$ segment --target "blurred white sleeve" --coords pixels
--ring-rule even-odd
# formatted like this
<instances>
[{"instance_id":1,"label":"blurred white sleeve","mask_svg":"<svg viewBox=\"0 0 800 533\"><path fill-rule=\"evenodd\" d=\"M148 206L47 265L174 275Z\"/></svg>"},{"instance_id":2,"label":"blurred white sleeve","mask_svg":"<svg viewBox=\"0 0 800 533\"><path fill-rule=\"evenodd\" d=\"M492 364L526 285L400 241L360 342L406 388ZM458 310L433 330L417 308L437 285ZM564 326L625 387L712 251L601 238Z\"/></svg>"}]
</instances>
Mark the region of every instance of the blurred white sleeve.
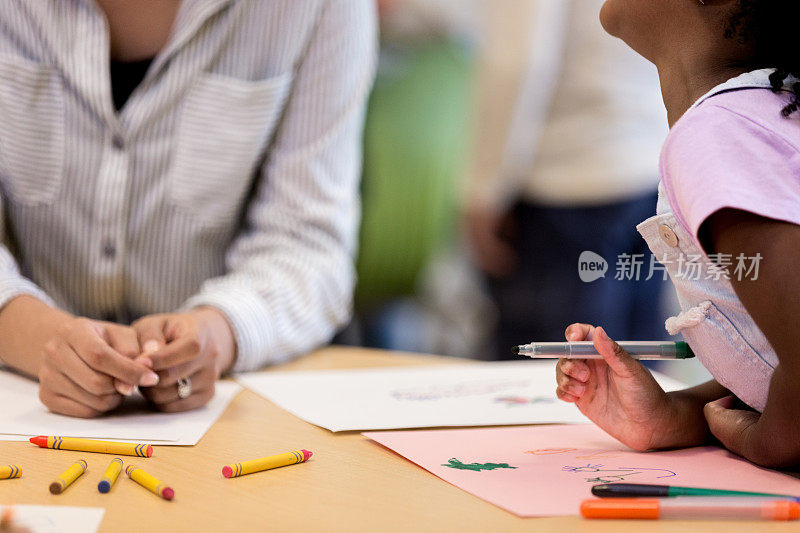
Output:
<instances>
[{"instance_id":1,"label":"blurred white sleeve","mask_svg":"<svg viewBox=\"0 0 800 533\"><path fill-rule=\"evenodd\" d=\"M5 225L6 216L4 203L4 199L0 196L0 310L4 308L6 304L18 296L28 295L36 298L50 306L55 307L55 302L36 284L22 274L18 263L11 251Z\"/></svg>"},{"instance_id":2,"label":"blurred white sleeve","mask_svg":"<svg viewBox=\"0 0 800 533\"><path fill-rule=\"evenodd\" d=\"M474 143L466 193L467 208L503 212L518 196L521 184L532 166L539 137L547 117L560 74L571 0L503 0L481 3L479 54L478 60Z\"/></svg>"},{"instance_id":3,"label":"blurred white sleeve","mask_svg":"<svg viewBox=\"0 0 800 533\"><path fill-rule=\"evenodd\" d=\"M364 112L375 69L377 41L374 7L372 0L329 0L321 10L322 14L295 77L294 85L279 129L263 169L263 176L247 209L245 228L231 245L227 257L228 273L206 281L199 292L184 304L185 309L211 305L222 311L232 326L237 344L237 361L233 371L248 371L295 356L330 340L337 328L349 319L355 276L353 260L360 214L358 194Z\"/></svg>"}]
</instances>

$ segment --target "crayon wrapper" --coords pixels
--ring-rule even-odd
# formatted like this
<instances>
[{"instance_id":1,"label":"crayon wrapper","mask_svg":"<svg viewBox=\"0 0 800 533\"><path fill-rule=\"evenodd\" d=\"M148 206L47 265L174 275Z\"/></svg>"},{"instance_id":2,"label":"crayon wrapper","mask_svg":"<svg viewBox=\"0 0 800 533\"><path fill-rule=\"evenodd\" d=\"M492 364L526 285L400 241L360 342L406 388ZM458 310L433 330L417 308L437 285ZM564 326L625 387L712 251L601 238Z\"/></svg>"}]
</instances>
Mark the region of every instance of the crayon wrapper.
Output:
<instances>
[{"instance_id":1,"label":"crayon wrapper","mask_svg":"<svg viewBox=\"0 0 800 533\"><path fill-rule=\"evenodd\" d=\"M163 497L163 492L167 487L167 485L138 467L129 466L126 471L129 477L158 496Z\"/></svg>"},{"instance_id":2,"label":"crayon wrapper","mask_svg":"<svg viewBox=\"0 0 800 533\"><path fill-rule=\"evenodd\" d=\"M286 466L304 462L304 457L302 451L294 451L263 458L246 461L229 465L233 472L232 478L248 474Z\"/></svg>"},{"instance_id":3,"label":"crayon wrapper","mask_svg":"<svg viewBox=\"0 0 800 533\"><path fill-rule=\"evenodd\" d=\"M0 466L0 479L12 479L21 477L22 471L20 466L16 465L7 465L3 466Z\"/></svg>"},{"instance_id":4,"label":"crayon wrapper","mask_svg":"<svg viewBox=\"0 0 800 533\"><path fill-rule=\"evenodd\" d=\"M101 481L104 480L109 482L112 486L116 481L118 477L122 470L123 464L120 459L113 459L103 475Z\"/></svg>"},{"instance_id":5,"label":"crayon wrapper","mask_svg":"<svg viewBox=\"0 0 800 533\"><path fill-rule=\"evenodd\" d=\"M53 449L79 451L117 455L123 455L144 457L148 457L148 450L151 450L150 445L118 442L100 441L85 439L62 437L48 437L48 447Z\"/></svg>"},{"instance_id":6,"label":"crayon wrapper","mask_svg":"<svg viewBox=\"0 0 800 533\"><path fill-rule=\"evenodd\" d=\"M86 471L87 467L87 462L80 460L71 466L54 481L61 486L62 490L66 488L70 485Z\"/></svg>"}]
</instances>

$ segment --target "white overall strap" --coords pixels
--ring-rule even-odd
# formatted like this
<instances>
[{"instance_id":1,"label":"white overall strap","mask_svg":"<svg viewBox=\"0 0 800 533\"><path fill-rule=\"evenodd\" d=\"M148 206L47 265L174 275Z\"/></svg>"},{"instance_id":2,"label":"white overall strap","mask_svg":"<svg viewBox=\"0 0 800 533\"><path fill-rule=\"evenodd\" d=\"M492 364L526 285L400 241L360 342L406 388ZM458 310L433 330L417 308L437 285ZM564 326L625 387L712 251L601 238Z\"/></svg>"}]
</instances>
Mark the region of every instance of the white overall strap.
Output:
<instances>
[{"instance_id":1,"label":"white overall strap","mask_svg":"<svg viewBox=\"0 0 800 533\"><path fill-rule=\"evenodd\" d=\"M708 312L712 305L710 301L705 301L696 306L682 312L677 316L668 318L665 323L666 330L671 335L676 335L683 330L697 325L707 318Z\"/></svg>"}]
</instances>

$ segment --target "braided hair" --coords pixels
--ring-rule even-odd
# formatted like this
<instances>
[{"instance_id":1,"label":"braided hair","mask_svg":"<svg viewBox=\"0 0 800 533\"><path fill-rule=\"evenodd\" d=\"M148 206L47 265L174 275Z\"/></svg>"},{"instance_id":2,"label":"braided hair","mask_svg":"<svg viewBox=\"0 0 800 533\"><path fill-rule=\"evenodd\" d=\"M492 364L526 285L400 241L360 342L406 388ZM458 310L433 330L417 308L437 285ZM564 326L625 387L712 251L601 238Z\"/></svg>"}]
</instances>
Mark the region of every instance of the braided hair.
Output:
<instances>
[{"instance_id":1,"label":"braided hair","mask_svg":"<svg viewBox=\"0 0 800 533\"><path fill-rule=\"evenodd\" d=\"M783 108L782 115L787 118L800 109L800 49L796 48L793 36L796 31L795 21L800 17L800 0L739 0L738 5L726 25L725 38L735 39L742 45L751 44L755 53L745 64L750 69L774 68L775 72L770 77L773 91L777 93L788 90L792 94L790 102Z\"/></svg>"}]
</instances>

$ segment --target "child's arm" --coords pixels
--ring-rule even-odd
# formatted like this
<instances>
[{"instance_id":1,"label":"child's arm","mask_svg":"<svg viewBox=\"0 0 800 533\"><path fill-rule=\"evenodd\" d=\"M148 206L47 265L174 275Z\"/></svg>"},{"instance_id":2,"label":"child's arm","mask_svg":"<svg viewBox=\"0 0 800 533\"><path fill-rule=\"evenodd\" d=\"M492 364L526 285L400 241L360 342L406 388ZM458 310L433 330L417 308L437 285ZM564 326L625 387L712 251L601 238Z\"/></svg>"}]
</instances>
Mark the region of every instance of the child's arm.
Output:
<instances>
[{"instance_id":1,"label":"child's arm","mask_svg":"<svg viewBox=\"0 0 800 533\"><path fill-rule=\"evenodd\" d=\"M583 324L574 324L566 330L567 341L578 341L592 339L603 360L560 360L557 366L558 397L565 401L575 403L582 413L600 427L629 447L638 450L692 446L703 444L710 436L709 429L703 414L703 405L724 396L729 392L714 381L681 391L666 394L645 367L626 353L618 344L608 338L603 329Z\"/></svg>"},{"instance_id":2,"label":"child's arm","mask_svg":"<svg viewBox=\"0 0 800 533\"><path fill-rule=\"evenodd\" d=\"M732 209L724 209L711 216L701 229L700 233L709 252L755 257L761 254L757 279L732 277L731 282L736 293L777 354L779 361L772 378L766 407L761 415L749 411L730 409L730 400L719 401L706 406L705 412L711 431L730 450L760 465L775 467L785 467L800 464L800 342L796 330L800 317L800 226Z\"/></svg>"}]
</instances>

